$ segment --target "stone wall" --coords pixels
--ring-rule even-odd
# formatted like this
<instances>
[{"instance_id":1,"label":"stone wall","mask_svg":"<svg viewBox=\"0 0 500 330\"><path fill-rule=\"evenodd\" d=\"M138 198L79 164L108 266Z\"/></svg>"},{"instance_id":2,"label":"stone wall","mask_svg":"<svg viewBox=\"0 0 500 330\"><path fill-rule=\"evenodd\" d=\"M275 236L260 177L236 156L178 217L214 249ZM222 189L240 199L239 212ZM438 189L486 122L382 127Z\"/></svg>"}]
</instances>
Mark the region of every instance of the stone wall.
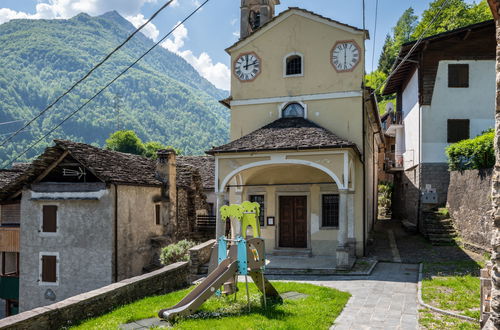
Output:
<instances>
[{"instance_id":1,"label":"stone wall","mask_svg":"<svg viewBox=\"0 0 500 330\"><path fill-rule=\"evenodd\" d=\"M20 281L19 302L20 312L61 301L72 296L108 285L113 282L112 270L113 250L113 238L114 190L107 189L99 192L103 195L97 200L90 200L78 199L64 200L65 193L50 193L46 196L47 200L36 200L35 197L40 198L40 194L31 190L24 190L22 194L21 211L22 222L20 236ZM41 263L41 254L58 254L57 283L40 283ZM40 233L43 205L57 205L57 233ZM53 292L53 296L45 294Z\"/></svg>"},{"instance_id":2,"label":"stone wall","mask_svg":"<svg viewBox=\"0 0 500 330\"><path fill-rule=\"evenodd\" d=\"M474 170L469 170L461 172L455 171L451 172L448 193L447 207L454 222L455 227L464 241L478 246L485 250L490 250L490 246L493 230L493 220L490 213L491 207L491 181L492 169L482 171Z\"/></svg>"},{"instance_id":3,"label":"stone wall","mask_svg":"<svg viewBox=\"0 0 500 330\"><path fill-rule=\"evenodd\" d=\"M54 304L34 309L0 320L0 329L14 330L19 329L58 329L74 325L83 320L104 314L121 305L129 303L148 296L163 294L188 286L190 282L189 266L188 262L179 262L150 273L128 279L88 292L75 296Z\"/></svg>"},{"instance_id":4,"label":"stone wall","mask_svg":"<svg viewBox=\"0 0 500 330\"><path fill-rule=\"evenodd\" d=\"M210 260L212 248L217 240L213 239L206 242L193 247L189 250L190 258L190 271L193 276L199 273L199 267L209 262Z\"/></svg>"},{"instance_id":5,"label":"stone wall","mask_svg":"<svg viewBox=\"0 0 500 330\"><path fill-rule=\"evenodd\" d=\"M448 170L448 165L445 163L423 163L411 169L394 174L394 188L392 204L393 217L401 220L405 220L414 225L418 225L421 232L425 233L425 228L422 227L423 222L421 216L419 221L419 213L437 206L443 206L446 204L449 181L450 176ZM438 198L438 204L419 204L421 191L425 190L427 185L436 190Z\"/></svg>"}]
</instances>

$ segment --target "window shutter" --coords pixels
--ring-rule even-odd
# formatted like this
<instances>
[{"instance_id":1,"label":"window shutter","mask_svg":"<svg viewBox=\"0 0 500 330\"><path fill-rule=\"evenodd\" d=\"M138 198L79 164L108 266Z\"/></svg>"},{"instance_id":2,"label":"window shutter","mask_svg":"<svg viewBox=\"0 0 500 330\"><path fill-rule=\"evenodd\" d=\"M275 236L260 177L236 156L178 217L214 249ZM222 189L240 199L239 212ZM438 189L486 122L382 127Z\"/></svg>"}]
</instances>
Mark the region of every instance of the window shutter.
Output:
<instances>
[{"instance_id":1,"label":"window shutter","mask_svg":"<svg viewBox=\"0 0 500 330\"><path fill-rule=\"evenodd\" d=\"M470 138L470 121L467 119L448 119L448 136L447 143L453 143Z\"/></svg>"},{"instance_id":2,"label":"window shutter","mask_svg":"<svg viewBox=\"0 0 500 330\"><path fill-rule=\"evenodd\" d=\"M45 232L56 232L57 230L57 206L51 205L44 205L43 208L43 216L42 231Z\"/></svg>"},{"instance_id":3,"label":"window shutter","mask_svg":"<svg viewBox=\"0 0 500 330\"><path fill-rule=\"evenodd\" d=\"M448 64L448 87L455 88L465 88L469 87L469 64Z\"/></svg>"},{"instance_id":4,"label":"window shutter","mask_svg":"<svg viewBox=\"0 0 500 330\"><path fill-rule=\"evenodd\" d=\"M56 265L57 267L57 257L55 256L51 256L45 255L43 256L42 257L42 282L57 282Z\"/></svg>"}]
</instances>

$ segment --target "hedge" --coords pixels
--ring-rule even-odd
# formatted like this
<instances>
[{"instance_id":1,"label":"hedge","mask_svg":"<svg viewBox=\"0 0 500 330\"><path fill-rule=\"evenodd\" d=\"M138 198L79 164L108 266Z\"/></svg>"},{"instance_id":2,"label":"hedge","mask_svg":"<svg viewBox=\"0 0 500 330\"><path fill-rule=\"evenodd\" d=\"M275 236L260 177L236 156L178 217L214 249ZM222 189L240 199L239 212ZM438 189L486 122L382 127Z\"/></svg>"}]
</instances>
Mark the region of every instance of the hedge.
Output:
<instances>
[{"instance_id":1,"label":"hedge","mask_svg":"<svg viewBox=\"0 0 500 330\"><path fill-rule=\"evenodd\" d=\"M479 169L492 168L495 163L495 157L493 144L495 132L491 129L476 137L476 138L465 140L452 144L446 148L446 154L448 158L449 171L460 171L472 169Z\"/></svg>"}]
</instances>

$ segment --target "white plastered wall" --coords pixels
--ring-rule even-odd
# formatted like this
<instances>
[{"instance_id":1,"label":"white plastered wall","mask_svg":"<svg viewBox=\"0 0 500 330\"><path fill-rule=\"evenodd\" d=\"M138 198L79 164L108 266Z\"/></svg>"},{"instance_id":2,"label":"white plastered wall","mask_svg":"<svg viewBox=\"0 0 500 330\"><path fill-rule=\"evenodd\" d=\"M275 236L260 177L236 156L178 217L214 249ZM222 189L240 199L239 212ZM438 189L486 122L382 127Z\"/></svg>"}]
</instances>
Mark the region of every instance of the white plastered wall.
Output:
<instances>
[{"instance_id":1,"label":"white plastered wall","mask_svg":"<svg viewBox=\"0 0 500 330\"><path fill-rule=\"evenodd\" d=\"M431 106L422 109L422 121L423 163L442 163L447 161L445 150L447 144L447 119L470 119L470 137L473 138L486 129L494 127L495 99L495 61L440 61L435 83ZM469 64L469 88L448 88L448 64Z\"/></svg>"},{"instance_id":2,"label":"white plastered wall","mask_svg":"<svg viewBox=\"0 0 500 330\"><path fill-rule=\"evenodd\" d=\"M420 106L418 99L418 70L416 70L411 78L402 95L402 107L404 122L404 141L402 141L404 148L403 147L404 166L405 170L419 164L419 144L420 140L419 119ZM396 141L398 147L398 141Z\"/></svg>"}]
</instances>

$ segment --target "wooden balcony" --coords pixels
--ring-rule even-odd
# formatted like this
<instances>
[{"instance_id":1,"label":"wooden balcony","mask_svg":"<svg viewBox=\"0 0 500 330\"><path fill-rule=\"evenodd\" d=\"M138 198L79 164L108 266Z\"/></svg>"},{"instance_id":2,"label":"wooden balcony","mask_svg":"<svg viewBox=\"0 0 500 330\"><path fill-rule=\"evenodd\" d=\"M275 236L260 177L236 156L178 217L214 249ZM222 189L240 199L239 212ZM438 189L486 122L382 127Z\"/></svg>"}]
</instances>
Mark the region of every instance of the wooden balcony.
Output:
<instances>
[{"instance_id":1,"label":"wooden balcony","mask_svg":"<svg viewBox=\"0 0 500 330\"><path fill-rule=\"evenodd\" d=\"M20 226L0 226L0 252L19 252L20 248Z\"/></svg>"}]
</instances>

